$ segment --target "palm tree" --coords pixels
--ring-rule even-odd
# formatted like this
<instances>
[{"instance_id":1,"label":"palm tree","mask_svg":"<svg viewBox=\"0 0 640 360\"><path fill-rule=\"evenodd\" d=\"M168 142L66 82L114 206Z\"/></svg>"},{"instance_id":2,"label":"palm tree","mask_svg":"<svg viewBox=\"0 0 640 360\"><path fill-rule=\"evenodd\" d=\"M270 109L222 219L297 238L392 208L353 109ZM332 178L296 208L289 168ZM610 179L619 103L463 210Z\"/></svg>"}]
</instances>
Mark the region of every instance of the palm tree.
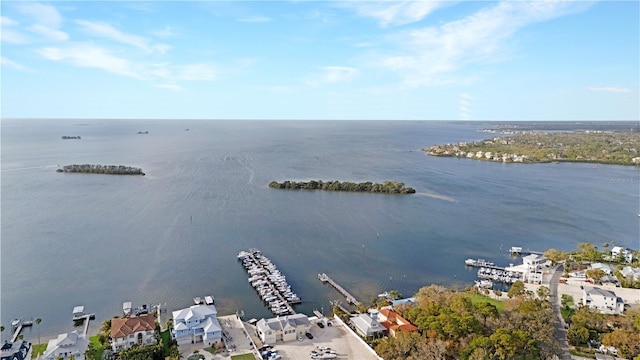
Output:
<instances>
[{"instance_id":1,"label":"palm tree","mask_svg":"<svg viewBox=\"0 0 640 360\"><path fill-rule=\"evenodd\" d=\"M36 320L34 321L37 327L38 341L38 345L40 345L39 327L40 322L41 324L42 319L38 317L38 318L34 319Z\"/></svg>"},{"instance_id":2,"label":"palm tree","mask_svg":"<svg viewBox=\"0 0 640 360\"><path fill-rule=\"evenodd\" d=\"M5 328L4 325L0 325L0 343L1 341L1 333L4 332Z\"/></svg>"}]
</instances>

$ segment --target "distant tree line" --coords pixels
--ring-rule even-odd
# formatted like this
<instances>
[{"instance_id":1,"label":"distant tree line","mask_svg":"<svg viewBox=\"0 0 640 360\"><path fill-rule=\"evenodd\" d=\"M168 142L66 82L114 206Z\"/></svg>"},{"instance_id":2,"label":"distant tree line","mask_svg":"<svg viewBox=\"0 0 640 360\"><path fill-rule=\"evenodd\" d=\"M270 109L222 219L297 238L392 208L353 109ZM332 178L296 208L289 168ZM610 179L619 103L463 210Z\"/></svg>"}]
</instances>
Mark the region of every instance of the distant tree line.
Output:
<instances>
[{"instance_id":1,"label":"distant tree line","mask_svg":"<svg viewBox=\"0 0 640 360\"><path fill-rule=\"evenodd\" d=\"M312 181L304 182L286 181L279 183L273 180L269 185L269 187L279 189L301 189L318 190L337 191L360 192L382 193L393 194L411 194L417 192L413 188L405 186L403 182L386 181L382 184L369 182L358 183L334 181L310 180Z\"/></svg>"},{"instance_id":2,"label":"distant tree line","mask_svg":"<svg viewBox=\"0 0 640 360\"><path fill-rule=\"evenodd\" d=\"M57 170L57 172L84 173L103 174L126 175L145 175L141 168L127 166L121 165L103 165L81 164L75 164L71 165L67 165L62 168Z\"/></svg>"}]
</instances>

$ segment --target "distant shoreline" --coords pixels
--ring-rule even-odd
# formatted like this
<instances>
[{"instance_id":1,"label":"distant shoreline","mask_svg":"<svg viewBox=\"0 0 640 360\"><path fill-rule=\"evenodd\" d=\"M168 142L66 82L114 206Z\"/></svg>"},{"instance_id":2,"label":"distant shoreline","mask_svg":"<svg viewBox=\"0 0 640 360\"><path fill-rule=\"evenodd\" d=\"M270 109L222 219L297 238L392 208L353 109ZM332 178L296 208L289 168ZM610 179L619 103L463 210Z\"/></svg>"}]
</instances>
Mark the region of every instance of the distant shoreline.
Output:
<instances>
[{"instance_id":1,"label":"distant shoreline","mask_svg":"<svg viewBox=\"0 0 640 360\"><path fill-rule=\"evenodd\" d=\"M83 164L81 165L75 164L71 165L67 165L60 169L55 170L61 173L85 173L96 174L119 175L138 175L145 176L145 174L141 168L127 166L121 165L101 165Z\"/></svg>"}]
</instances>

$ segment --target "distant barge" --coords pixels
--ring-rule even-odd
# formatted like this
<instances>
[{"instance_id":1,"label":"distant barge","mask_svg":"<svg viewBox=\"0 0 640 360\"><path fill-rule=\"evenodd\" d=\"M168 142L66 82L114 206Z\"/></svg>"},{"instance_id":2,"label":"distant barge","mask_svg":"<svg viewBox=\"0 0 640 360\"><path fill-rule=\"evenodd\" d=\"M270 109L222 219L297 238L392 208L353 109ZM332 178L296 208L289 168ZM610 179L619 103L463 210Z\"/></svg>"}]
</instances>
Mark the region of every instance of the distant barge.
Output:
<instances>
[{"instance_id":1,"label":"distant barge","mask_svg":"<svg viewBox=\"0 0 640 360\"><path fill-rule=\"evenodd\" d=\"M276 267L272 262L257 249L251 249L248 251L242 251L238 254L238 258L242 263L249 275L249 281L251 285L259 294L263 301L269 305L270 309L274 314L279 316L295 314L292 305L301 303L301 299L296 293L292 291L291 286L287 283L286 278Z\"/></svg>"}]
</instances>

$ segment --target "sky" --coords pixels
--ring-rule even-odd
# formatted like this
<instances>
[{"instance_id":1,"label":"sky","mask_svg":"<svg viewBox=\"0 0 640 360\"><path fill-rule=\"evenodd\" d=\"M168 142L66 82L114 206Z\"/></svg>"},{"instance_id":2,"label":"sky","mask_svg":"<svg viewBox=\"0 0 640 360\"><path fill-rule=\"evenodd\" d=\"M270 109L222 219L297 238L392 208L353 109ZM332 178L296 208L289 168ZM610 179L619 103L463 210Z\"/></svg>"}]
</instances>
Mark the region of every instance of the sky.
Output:
<instances>
[{"instance_id":1,"label":"sky","mask_svg":"<svg viewBox=\"0 0 640 360\"><path fill-rule=\"evenodd\" d=\"M1 1L0 117L6 118L235 119L260 119L487 120L506 121L529 120L621 120L640 121L639 93L640 83L640 1L521 1L236 1Z\"/></svg>"}]
</instances>

